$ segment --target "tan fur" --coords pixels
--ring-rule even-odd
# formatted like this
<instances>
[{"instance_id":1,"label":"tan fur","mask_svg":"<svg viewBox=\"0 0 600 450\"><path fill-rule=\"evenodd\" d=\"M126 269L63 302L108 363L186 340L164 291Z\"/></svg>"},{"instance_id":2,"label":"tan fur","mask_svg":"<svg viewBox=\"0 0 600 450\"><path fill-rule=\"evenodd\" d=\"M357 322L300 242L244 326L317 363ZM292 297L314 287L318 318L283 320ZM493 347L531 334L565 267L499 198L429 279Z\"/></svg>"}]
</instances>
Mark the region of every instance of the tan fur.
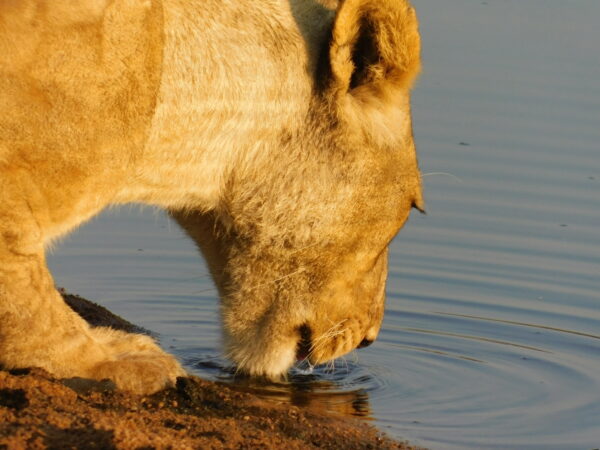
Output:
<instances>
[{"instance_id":1,"label":"tan fur","mask_svg":"<svg viewBox=\"0 0 600 450\"><path fill-rule=\"evenodd\" d=\"M40 366L59 376L111 377L122 388L144 393L157 390L184 372L176 361L147 337L90 327L64 304L45 265L44 249L55 239L112 204L142 202L167 208L203 251L221 295L225 351L241 371L275 378L286 372L304 345L311 363L323 362L354 349L361 341L375 339L382 319L388 244L407 218L412 206L422 207L420 179L411 132L409 89L419 69L419 37L414 12L405 0L261 0L80 0L12 0L0 3L0 364L9 367Z\"/></svg>"}]
</instances>

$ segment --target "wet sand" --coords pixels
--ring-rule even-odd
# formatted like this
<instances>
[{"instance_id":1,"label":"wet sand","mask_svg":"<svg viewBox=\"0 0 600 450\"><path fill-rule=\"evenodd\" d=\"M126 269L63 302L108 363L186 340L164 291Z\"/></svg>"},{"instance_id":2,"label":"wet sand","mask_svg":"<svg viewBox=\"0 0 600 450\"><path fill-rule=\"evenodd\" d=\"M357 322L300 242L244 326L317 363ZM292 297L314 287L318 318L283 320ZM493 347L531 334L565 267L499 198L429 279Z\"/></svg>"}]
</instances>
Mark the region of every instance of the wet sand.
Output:
<instances>
[{"instance_id":1,"label":"wet sand","mask_svg":"<svg viewBox=\"0 0 600 450\"><path fill-rule=\"evenodd\" d=\"M10 371L0 370L0 449L72 449L124 449L175 448L179 449L268 448L304 449L309 448L350 449L411 449L416 447L389 439L376 429L360 421L324 415L317 411L286 405L275 405L248 394L234 391L226 386L194 377L178 379L177 385L150 396L138 396L117 390L111 382L80 379L57 380L41 369L24 369ZM76 296L64 294L65 300L93 325L109 325L126 330L139 329L101 307Z\"/></svg>"}]
</instances>

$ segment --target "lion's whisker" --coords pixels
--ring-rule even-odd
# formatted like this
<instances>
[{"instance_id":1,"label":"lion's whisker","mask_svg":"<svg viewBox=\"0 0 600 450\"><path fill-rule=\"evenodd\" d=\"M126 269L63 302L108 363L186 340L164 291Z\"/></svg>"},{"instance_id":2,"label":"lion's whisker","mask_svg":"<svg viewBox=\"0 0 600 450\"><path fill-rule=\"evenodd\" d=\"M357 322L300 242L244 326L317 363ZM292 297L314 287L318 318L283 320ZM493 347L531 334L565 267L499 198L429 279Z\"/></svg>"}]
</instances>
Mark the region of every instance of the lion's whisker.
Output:
<instances>
[{"instance_id":1,"label":"lion's whisker","mask_svg":"<svg viewBox=\"0 0 600 450\"><path fill-rule=\"evenodd\" d=\"M457 176L453 174L445 172L431 172L429 173L421 174L422 178L429 176L446 176L454 179L464 184L464 180Z\"/></svg>"},{"instance_id":2,"label":"lion's whisker","mask_svg":"<svg viewBox=\"0 0 600 450\"><path fill-rule=\"evenodd\" d=\"M345 330L346 329L338 330L336 329L341 326L343 323L347 321L347 319L344 319L331 327L324 333L320 336L318 338L314 339L311 348L315 347L318 342L331 338L344 332Z\"/></svg>"},{"instance_id":3,"label":"lion's whisker","mask_svg":"<svg viewBox=\"0 0 600 450\"><path fill-rule=\"evenodd\" d=\"M306 358L308 360L312 356L322 347L330 342L333 337L343 334L347 331L347 328L337 329L340 327L348 320L344 319L330 327L327 331L317 338L313 340L310 350ZM335 364L330 361L329 363Z\"/></svg>"}]
</instances>

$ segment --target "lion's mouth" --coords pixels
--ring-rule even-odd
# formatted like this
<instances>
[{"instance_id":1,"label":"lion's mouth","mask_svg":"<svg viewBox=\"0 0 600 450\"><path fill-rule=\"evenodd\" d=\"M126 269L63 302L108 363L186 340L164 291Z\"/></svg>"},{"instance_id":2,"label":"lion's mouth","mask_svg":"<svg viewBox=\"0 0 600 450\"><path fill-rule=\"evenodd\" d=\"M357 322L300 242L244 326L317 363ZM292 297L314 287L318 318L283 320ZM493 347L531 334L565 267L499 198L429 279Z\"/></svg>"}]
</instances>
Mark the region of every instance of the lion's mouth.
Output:
<instances>
[{"instance_id":1,"label":"lion's mouth","mask_svg":"<svg viewBox=\"0 0 600 450\"><path fill-rule=\"evenodd\" d=\"M300 338L297 345L296 353L296 357L298 361L307 359L310 355L312 348L312 332L310 328L307 324L303 324L299 329Z\"/></svg>"}]
</instances>

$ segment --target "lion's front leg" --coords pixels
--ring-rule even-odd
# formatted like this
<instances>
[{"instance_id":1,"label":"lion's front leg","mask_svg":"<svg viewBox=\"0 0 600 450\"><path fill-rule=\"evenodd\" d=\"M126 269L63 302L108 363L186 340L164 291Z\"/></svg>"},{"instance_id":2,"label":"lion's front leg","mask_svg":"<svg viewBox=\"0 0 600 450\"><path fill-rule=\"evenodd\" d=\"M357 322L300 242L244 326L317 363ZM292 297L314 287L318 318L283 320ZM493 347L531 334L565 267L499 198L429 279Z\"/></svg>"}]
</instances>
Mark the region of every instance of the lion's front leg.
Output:
<instances>
[{"instance_id":1,"label":"lion's front leg","mask_svg":"<svg viewBox=\"0 0 600 450\"><path fill-rule=\"evenodd\" d=\"M132 334L101 327L92 328L78 315L69 308L54 287L54 283L45 263L43 252L38 246L35 230L22 223L7 230L8 215L0 216L0 364L6 368L41 367L59 377L82 377L99 379L110 378L121 388L138 393L152 393L174 382L177 377L185 374L175 358L166 353L148 336Z\"/></svg>"}]
</instances>

